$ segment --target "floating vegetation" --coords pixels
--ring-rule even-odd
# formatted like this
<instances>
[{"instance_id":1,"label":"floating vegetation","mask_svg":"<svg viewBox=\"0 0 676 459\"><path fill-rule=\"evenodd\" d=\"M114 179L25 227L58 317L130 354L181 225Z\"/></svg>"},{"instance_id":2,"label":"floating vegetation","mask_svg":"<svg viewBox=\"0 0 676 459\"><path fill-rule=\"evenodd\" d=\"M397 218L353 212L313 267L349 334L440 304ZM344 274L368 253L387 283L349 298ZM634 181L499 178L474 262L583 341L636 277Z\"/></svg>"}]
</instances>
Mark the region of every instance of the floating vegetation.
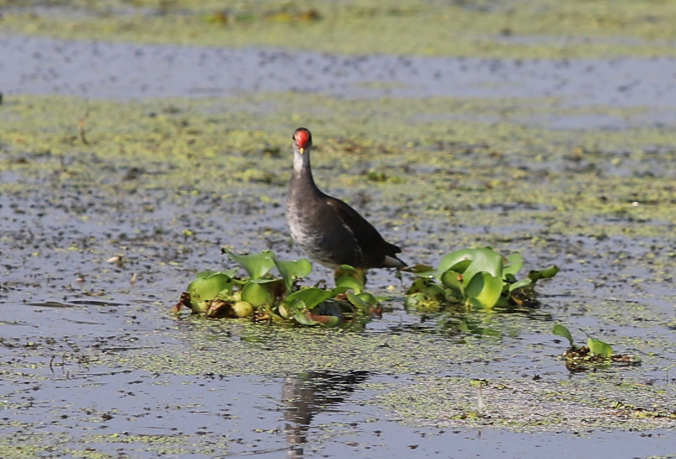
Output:
<instances>
[{"instance_id":1,"label":"floating vegetation","mask_svg":"<svg viewBox=\"0 0 676 459\"><path fill-rule=\"evenodd\" d=\"M557 324L553 326L552 333L565 338L569 341L570 346L562 355L564 359L566 367L572 372L586 371L590 367L606 367L612 364L629 365L639 365L641 361L640 357L627 354L616 354L610 345L598 339L588 335L587 346L576 346L570 332L564 325Z\"/></svg>"},{"instance_id":2,"label":"floating vegetation","mask_svg":"<svg viewBox=\"0 0 676 459\"><path fill-rule=\"evenodd\" d=\"M206 271L200 272L181 295L179 302L171 310L177 314L184 306L196 314L202 314L209 318L251 318L258 323L294 324L308 326L319 325L333 327L344 324L348 327L363 323L372 314L379 315L381 311L379 304L381 299L364 290L365 277L362 271L346 265L337 270L335 276L335 288L327 289L316 286L304 287L297 284L299 280L309 275L312 269L311 263L306 259L287 261L280 260L272 251L267 250L257 254L242 255L223 248L226 254L240 266L222 272ZM240 267L247 272L248 277L237 277ZM279 278L269 272L276 268Z\"/></svg>"},{"instance_id":3,"label":"floating vegetation","mask_svg":"<svg viewBox=\"0 0 676 459\"><path fill-rule=\"evenodd\" d=\"M313 265L306 259L282 261L272 251L266 250L258 254L241 255L224 248L224 252L240 266L224 271L216 272L208 270L199 273L183 293L172 311L178 313L184 307L210 318L253 318L254 322L336 327L344 323L348 325L363 324L372 316L381 316L380 298L364 290L366 277L363 271L344 264L334 273L335 288L329 289L317 285L306 287L299 285L299 281L311 273ZM559 270L555 266L539 271L531 271L526 279L517 280L515 276L523 265L523 257L517 252L504 259L490 247L455 251L445 256L436 270L426 265L418 265L406 269L417 277L405 293L405 306L418 312L434 313L449 305L462 305L489 310L496 306L531 305L536 303L534 286L538 280L553 277ZM241 267L249 276L237 277ZM270 272L276 268L279 278Z\"/></svg>"},{"instance_id":4,"label":"floating vegetation","mask_svg":"<svg viewBox=\"0 0 676 459\"><path fill-rule=\"evenodd\" d=\"M535 283L539 280L553 277L560 271L555 265L539 271L531 271L525 279L519 280L515 277L523 266L524 259L518 252L504 258L490 247L463 249L447 254L441 261L437 269L424 265L418 265L408 269L418 277L406 292L405 303L406 307L421 312L438 312L445 307L458 304L480 308L490 309L496 306L527 305L536 303Z\"/></svg>"}]
</instances>

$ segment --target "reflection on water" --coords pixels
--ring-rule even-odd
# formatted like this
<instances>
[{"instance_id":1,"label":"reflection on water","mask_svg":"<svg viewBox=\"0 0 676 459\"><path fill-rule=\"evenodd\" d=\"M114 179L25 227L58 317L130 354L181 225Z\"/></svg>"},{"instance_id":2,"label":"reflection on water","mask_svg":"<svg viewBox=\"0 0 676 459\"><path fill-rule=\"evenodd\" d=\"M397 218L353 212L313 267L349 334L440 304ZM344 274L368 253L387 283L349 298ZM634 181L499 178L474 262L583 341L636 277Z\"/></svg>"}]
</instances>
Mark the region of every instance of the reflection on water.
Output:
<instances>
[{"instance_id":1,"label":"reflection on water","mask_svg":"<svg viewBox=\"0 0 676 459\"><path fill-rule=\"evenodd\" d=\"M362 371L357 371L344 374L325 372L310 372L284 378L282 388L282 403L284 411L285 429L288 447L288 457L303 457L303 446L307 441L307 436L313 417L318 413L330 407L341 404L355 390L356 386L368 377L368 372Z\"/></svg>"}]
</instances>

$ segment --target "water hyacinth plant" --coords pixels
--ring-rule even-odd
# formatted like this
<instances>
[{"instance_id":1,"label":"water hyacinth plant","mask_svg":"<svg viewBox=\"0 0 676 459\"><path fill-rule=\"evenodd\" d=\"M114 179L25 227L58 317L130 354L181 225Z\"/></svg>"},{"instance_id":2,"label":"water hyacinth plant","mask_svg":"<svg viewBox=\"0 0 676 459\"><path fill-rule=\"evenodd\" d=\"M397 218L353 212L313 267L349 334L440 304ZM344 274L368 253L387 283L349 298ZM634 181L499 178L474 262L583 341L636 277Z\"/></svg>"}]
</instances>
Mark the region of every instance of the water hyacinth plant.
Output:
<instances>
[{"instance_id":1,"label":"water hyacinth plant","mask_svg":"<svg viewBox=\"0 0 676 459\"><path fill-rule=\"evenodd\" d=\"M439 312L445 305L462 304L474 307L488 309L498 306L507 306L511 304L521 304L535 301L534 287L537 281L555 276L558 271L556 265L540 271L531 271L525 279L517 280L516 276L524 264L523 257L516 252L504 258L490 247L483 248L467 248L450 253L443 257L437 269L424 265L419 265L409 268L408 271L414 273L417 278L406 292L405 301L406 306L422 312Z\"/></svg>"},{"instance_id":2,"label":"water hyacinth plant","mask_svg":"<svg viewBox=\"0 0 676 459\"><path fill-rule=\"evenodd\" d=\"M177 313L184 307L210 318L234 318L253 317L255 321L286 324L336 326L347 322L363 324L371 316L381 314L380 298L364 290L366 279L363 271L347 265L341 266L334 274L335 287L331 289L316 286L304 287L298 282L312 272L312 264L306 259L284 261L268 250L255 254L238 254L224 248L222 252L240 266L223 271L202 271L192 281L173 310ZM405 306L419 312L434 313L449 305L458 304L485 309L512 304L528 304L535 301L534 285L539 280L553 277L559 270L555 266L539 271L531 271L525 279L517 280L516 275L523 266L523 258L517 252L504 258L490 247L460 250L447 254L436 269L421 264L404 270L417 276L405 293ZM246 276L238 276L242 270L246 272Z\"/></svg>"},{"instance_id":3,"label":"water hyacinth plant","mask_svg":"<svg viewBox=\"0 0 676 459\"><path fill-rule=\"evenodd\" d=\"M306 259L284 261L268 250L255 254L245 255L236 253L225 248L221 250L240 266L219 272L209 270L200 272L187 288L173 309L177 314L184 306L196 314L202 314L210 318L238 318L253 317L257 322L293 323L308 326L318 325L337 326L349 318L353 324L357 318L367 318L371 313L379 314L379 299L364 290L365 278L362 272L346 265L336 271L335 279L336 287L332 289L299 286L298 281L310 274L313 265ZM248 276L238 276L241 270L245 271ZM275 268L279 276L271 274Z\"/></svg>"}]
</instances>

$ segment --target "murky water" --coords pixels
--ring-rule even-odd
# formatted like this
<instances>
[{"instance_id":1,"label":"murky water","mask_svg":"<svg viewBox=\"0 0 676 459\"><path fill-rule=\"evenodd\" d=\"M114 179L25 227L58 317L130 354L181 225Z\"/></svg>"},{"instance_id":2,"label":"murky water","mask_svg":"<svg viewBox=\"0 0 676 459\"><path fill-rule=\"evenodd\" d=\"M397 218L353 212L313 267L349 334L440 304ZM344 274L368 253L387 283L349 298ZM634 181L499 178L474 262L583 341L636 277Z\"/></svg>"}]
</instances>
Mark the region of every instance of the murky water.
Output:
<instances>
[{"instance_id":1,"label":"murky water","mask_svg":"<svg viewBox=\"0 0 676 459\"><path fill-rule=\"evenodd\" d=\"M69 457L85 452L126 457L152 458L157 456L202 458L239 456L274 457L354 457L377 458L400 457L494 457L511 458L536 457L540 451L555 459L582 458L597 450L611 457L637 457L660 456L667 452L673 453L673 433L665 431L629 432L584 431L561 433L535 433L521 434L489 429L459 429L401 426L385 412L367 404L372 392L359 386L362 381L377 383L380 378L361 373L341 376L309 374L284 378L227 377L207 376L189 378L132 371L112 372L93 368L86 372L66 376L60 367L52 380L8 389L2 399L21 407L4 411L4 417L50 434L41 446L54 448ZM3 427L3 434L17 440L31 436L31 432L18 427ZM162 437L175 440L165 440L155 444Z\"/></svg>"},{"instance_id":2,"label":"murky water","mask_svg":"<svg viewBox=\"0 0 676 459\"><path fill-rule=\"evenodd\" d=\"M119 43L57 41L41 38L0 36L0 87L6 94L44 94L57 93L91 98L210 97L233 95L253 91L286 91L313 92L348 98L461 96L466 97L560 97L563 106L641 106L647 109L637 121L603 116L568 116L524 121L564 129L587 128L614 128L640 124L672 125L676 119L676 58L621 58L609 60L518 60L400 57L379 55L349 57L307 52L294 52L276 49L226 49L183 46L155 46Z\"/></svg>"},{"instance_id":3,"label":"murky water","mask_svg":"<svg viewBox=\"0 0 676 459\"><path fill-rule=\"evenodd\" d=\"M639 238L546 233L544 222L534 219L494 228L459 225L453 229L460 235L510 238L531 231L548 240L538 251L529 238L514 241L513 249L527 248L533 267L554 263L564 268L555 281L541 287L543 308L509 314L469 314L465 317L426 317L405 312L397 293L382 317L354 338L383 339L376 349L396 346L389 337L416 338L411 347L427 338L446 347L449 356L430 356L428 372L372 371L373 361L363 357L352 361L353 369L319 370L308 360L306 371L249 375L250 361L232 362L225 357L252 338L239 329L169 316L168 309L197 270L226 264L217 247L223 243L244 247L253 236L282 256L300 256L289 244L281 207L267 206L251 196L260 192L281 202L284 189L248 184L225 201L173 194L161 187L110 193L113 180L128 171L106 164L94 167L102 175L71 182L56 165L53 173L33 176L12 169L1 173L3 184L16 184L19 191L0 194L2 340L0 344L2 457L62 456L67 457L218 457L244 455L271 457L408 457L414 456L501 457L640 457L673 455L676 437L671 419L659 419L641 432L622 430L634 418L611 411L612 399L601 405L558 399L546 407L573 417L573 410L590 416L524 433L490 427L472 428L441 408L434 416L406 417L394 403L380 400L385 391L433 384L418 377L449 378L439 398L475 400L475 393L450 378L501 378L515 387L487 392L486 401L503 418L511 413L501 405L531 381L588 385L556 359L566 346L549 334L553 319L617 339L624 352L639 352L645 361L640 370L610 368L606 374L638 391L656 387L669 400L673 352L671 267L658 281L649 263L635 262L649 255L663 259L670 256L670 225L662 221L664 236ZM625 58L605 61L507 61L472 59L407 58L384 56L348 57L254 49L239 50L58 41L40 38L4 37L0 41L0 89L5 94L65 94L88 98L221 97L252 91L316 92L347 98L459 96L484 97L560 97L564 106L646 106L641 118L627 120L605 115L524 121L556 128L618 128L630 125L668 125L674 122L676 60ZM401 228L407 242L407 257L435 253L414 221ZM283 335L252 339L247 355L254 363L284 345ZM400 287L390 272L379 271L369 281L382 294L390 284ZM135 363L148 354L166 361L157 371L139 370ZM606 165L604 172L632 175L633 167ZM670 166L655 161L655 177L671 174ZM592 422L603 415L615 422L606 431ZM200 353L222 355L203 367ZM428 220L430 228L443 228L448 222ZM425 393L410 392L411 406ZM465 320L466 330L458 333L457 320ZM328 273L317 271L310 280L317 281ZM185 228L196 229L191 239L182 232ZM503 338L494 338L484 331L493 330ZM555 162L540 166L545 169L562 165ZM120 264L110 257L123 254ZM475 209L490 215L495 209Z\"/></svg>"}]
</instances>

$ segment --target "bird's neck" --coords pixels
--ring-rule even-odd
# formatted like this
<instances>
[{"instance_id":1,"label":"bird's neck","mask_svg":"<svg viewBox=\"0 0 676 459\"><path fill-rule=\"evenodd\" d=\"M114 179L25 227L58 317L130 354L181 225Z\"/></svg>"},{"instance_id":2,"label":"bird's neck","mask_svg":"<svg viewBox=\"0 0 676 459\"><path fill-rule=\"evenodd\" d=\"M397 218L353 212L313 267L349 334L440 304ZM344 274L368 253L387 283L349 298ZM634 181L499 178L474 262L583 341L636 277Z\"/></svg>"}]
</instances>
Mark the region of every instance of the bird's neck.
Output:
<instances>
[{"instance_id":1,"label":"bird's neck","mask_svg":"<svg viewBox=\"0 0 676 459\"><path fill-rule=\"evenodd\" d=\"M303 188L307 187L312 189L319 190L318 189L314 181L311 169L309 151L307 151L303 154L296 152L294 154L294 168L292 178L292 182L296 182L299 188Z\"/></svg>"},{"instance_id":2,"label":"bird's neck","mask_svg":"<svg viewBox=\"0 0 676 459\"><path fill-rule=\"evenodd\" d=\"M308 173L311 177L310 157L310 153L308 149L303 155L298 151L294 151L294 160L293 164L294 168L294 172L297 174Z\"/></svg>"}]
</instances>

